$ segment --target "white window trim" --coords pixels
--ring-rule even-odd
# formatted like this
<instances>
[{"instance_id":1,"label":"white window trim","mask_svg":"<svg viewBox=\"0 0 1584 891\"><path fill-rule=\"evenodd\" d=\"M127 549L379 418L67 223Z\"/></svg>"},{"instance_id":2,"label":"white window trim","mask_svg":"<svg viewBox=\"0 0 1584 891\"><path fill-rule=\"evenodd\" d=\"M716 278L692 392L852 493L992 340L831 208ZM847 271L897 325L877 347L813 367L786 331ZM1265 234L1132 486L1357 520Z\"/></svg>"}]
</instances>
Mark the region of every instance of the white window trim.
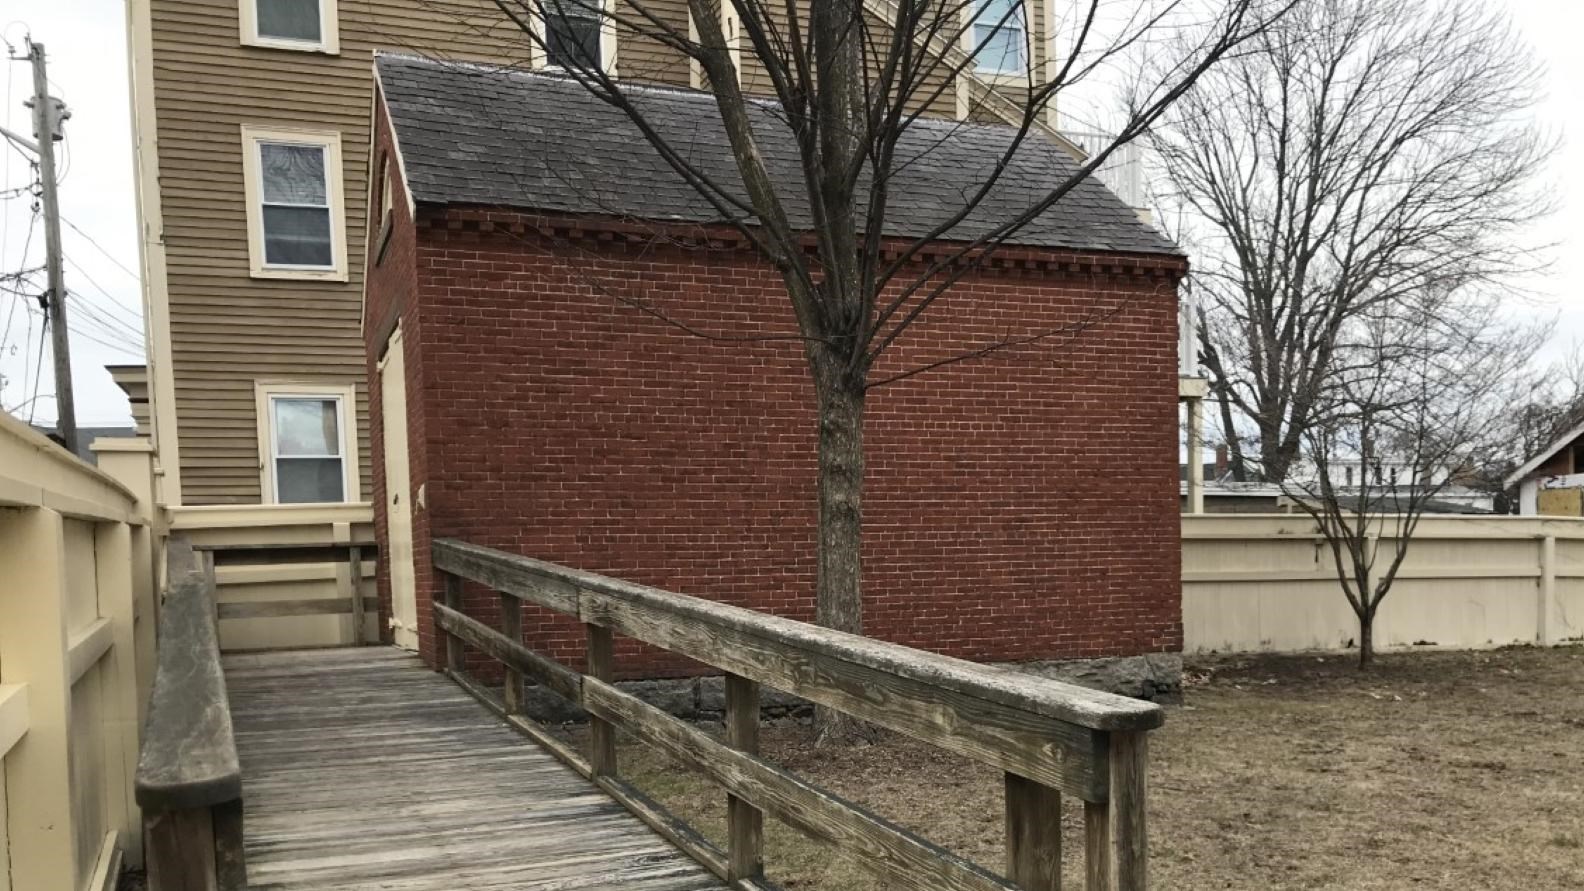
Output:
<instances>
[{"instance_id":1,"label":"white window trim","mask_svg":"<svg viewBox=\"0 0 1584 891\"><path fill-rule=\"evenodd\" d=\"M971 62L966 73L972 74L977 79L990 85L1027 84L1035 71L1034 53L1036 42L1032 33L1034 22L1030 5L1026 0L1018 0L1022 10L1024 40L1022 50L1024 57L1022 70L998 72L981 70L975 62ZM977 12L982 0L970 0L962 6L963 27L961 39L963 50L972 58L978 46L976 35L976 24L988 24L992 22L979 22L980 16Z\"/></svg>"},{"instance_id":2,"label":"white window trim","mask_svg":"<svg viewBox=\"0 0 1584 891\"><path fill-rule=\"evenodd\" d=\"M244 124L241 128L250 269L251 277L258 278L312 280L343 282L348 281L345 212L340 133L332 131L253 127ZM259 144L265 142L292 143L323 146L326 152L327 199L329 203L331 229L332 267L266 265L262 205L262 179Z\"/></svg>"},{"instance_id":3,"label":"white window trim","mask_svg":"<svg viewBox=\"0 0 1584 891\"><path fill-rule=\"evenodd\" d=\"M280 504L275 475L275 439L273 425L272 400L284 398L321 399L334 398L338 403L338 423L341 435L343 474L343 504L361 501L360 459L356 428L356 385L334 385L293 382L268 382L256 381L255 386L256 415L261 493L263 504Z\"/></svg>"},{"instance_id":4,"label":"white window trim","mask_svg":"<svg viewBox=\"0 0 1584 891\"><path fill-rule=\"evenodd\" d=\"M543 0L533 5L533 12L530 17L530 26L533 31L533 38L530 42L530 65L535 70L560 71L561 67L549 63L544 43L546 36L545 20L541 12ZM605 74L613 78L618 77L618 44L615 20L610 15L600 14L600 47L601 67ZM601 0L599 5L602 13L608 13L614 0Z\"/></svg>"},{"instance_id":5,"label":"white window trim","mask_svg":"<svg viewBox=\"0 0 1584 891\"><path fill-rule=\"evenodd\" d=\"M726 0L722 0L719 6L721 30L727 46L729 58L740 86L742 79L741 40L740 29L737 25L735 8ZM694 89L703 89L705 85L705 77L702 64L696 59L689 59L690 85ZM689 40L694 43L700 43L701 37L690 7L688 11Z\"/></svg>"},{"instance_id":6,"label":"white window trim","mask_svg":"<svg viewBox=\"0 0 1584 891\"><path fill-rule=\"evenodd\" d=\"M321 41L316 42L285 39L260 35L258 31L257 0L238 0L240 19L240 41L242 45L327 54L339 54L338 16L337 0L319 0Z\"/></svg>"}]
</instances>

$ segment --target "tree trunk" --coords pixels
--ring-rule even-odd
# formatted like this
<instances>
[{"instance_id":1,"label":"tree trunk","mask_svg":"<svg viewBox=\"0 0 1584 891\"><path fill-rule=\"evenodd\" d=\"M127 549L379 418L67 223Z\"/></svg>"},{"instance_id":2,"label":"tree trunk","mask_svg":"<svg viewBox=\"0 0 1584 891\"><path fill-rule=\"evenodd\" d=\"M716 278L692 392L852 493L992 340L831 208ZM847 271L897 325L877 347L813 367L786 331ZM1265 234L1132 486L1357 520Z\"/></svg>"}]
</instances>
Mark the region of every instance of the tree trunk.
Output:
<instances>
[{"instance_id":1,"label":"tree trunk","mask_svg":"<svg viewBox=\"0 0 1584 891\"><path fill-rule=\"evenodd\" d=\"M1373 663L1374 659L1373 636L1373 614L1366 613L1359 616L1360 627L1359 642L1359 657L1358 668L1367 670Z\"/></svg>"},{"instance_id":2,"label":"tree trunk","mask_svg":"<svg viewBox=\"0 0 1584 891\"><path fill-rule=\"evenodd\" d=\"M818 516L816 622L826 628L862 635L861 540L864 466L863 425L864 391L861 379L845 372L841 360L824 354L811 357L818 402ZM850 743L868 736L863 725L845 714L823 707L815 714L818 743Z\"/></svg>"}]
</instances>

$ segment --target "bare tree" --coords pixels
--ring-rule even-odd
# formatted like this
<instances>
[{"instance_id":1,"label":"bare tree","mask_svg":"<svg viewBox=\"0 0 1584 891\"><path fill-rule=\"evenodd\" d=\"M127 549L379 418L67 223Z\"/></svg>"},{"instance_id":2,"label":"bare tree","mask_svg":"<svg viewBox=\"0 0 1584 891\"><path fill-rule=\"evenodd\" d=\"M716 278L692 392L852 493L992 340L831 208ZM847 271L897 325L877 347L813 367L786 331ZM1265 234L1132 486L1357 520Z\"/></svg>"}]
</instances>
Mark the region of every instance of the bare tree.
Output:
<instances>
[{"instance_id":1,"label":"bare tree","mask_svg":"<svg viewBox=\"0 0 1584 891\"><path fill-rule=\"evenodd\" d=\"M1535 265L1533 255L1516 244L1518 229L1547 209L1533 185L1554 144L1524 119L1536 100L1538 69L1501 12L1477 0L1303 0L1274 27L1258 35L1171 109L1151 137L1174 194L1197 218L1206 250L1195 273L1201 316L1201 355L1240 480L1254 474L1279 483L1299 456L1307 433L1330 426L1325 409L1349 402L1332 391L1353 392L1351 378L1370 369L1353 364L1356 357L1389 364L1410 360L1416 347L1381 345L1379 354L1352 349L1378 320L1417 314L1427 293L1448 302L1436 319L1443 327L1482 317L1479 304L1503 299L1495 284Z\"/></svg>"},{"instance_id":2,"label":"bare tree","mask_svg":"<svg viewBox=\"0 0 1584 891\"><path fill-rule=\"evenodd\" d=\"M1401 307L1397 318L1374 320L1364 327L1365 342L1349 346L1341 362L1364 370L1327 389L1324 404L1316 407L1320 421L1305 429L1302 461L1282 480L1283 489L1316 523L1332 557L1338 581L1359 622L1359 665L1367 668L1374 656L1373 622L1410 549L1419 522L1446 487L1461 480L1489 454L1508 445L1512 405L1532 390L1541 374L1533 369L1532 355L1551 334L1550 323L1516 323L1503 318L1495 307L1482 301L1468 301L1483 309L1450 325L1442 323L1447 301L1435 295Z\"/></svg>"},{"instance_id":3,"label":"bare tree","mask_svg":"<svg viewBox=\"0 0 1584 891\"><path fill-rule=\"evenodd\" d=\"M1008 348L1057 342L1068 329L1010 331L952 355L875 375L872 370L909 328L951 296L954 287L1104 163L1116 148L1138 138L1212 66L1267 25L1291 0L1149 0L1113 16L1103 0L1075 3L1072 16L1059 23L1049 65L1022 65L1019 80L996 79L996 88L963 91L963 83L978 84L976 60L990 53L1034 56L1026 4L977 0L821 0L817 2L728 0L724 26L721 0L688 0L685 23L669 15L669 4L644 0L492 0L542 54L555 53L565 74L629 118L657 154L781 277L817 400L818 480L817 622L828 627L862 634L861 561L865 398L875 387ZM986 199L1023 159L1028 140L1055 138L1049 124L1058 96L1099 72L1111 71L1152 42L1177 34L1190 18L1198 38L1174 43L1180 50L1108 144L1095 146L1076 173L997 219L986 219ZM929 151L904 138L942 98L971 98L968 116L1007 122L1010 136L983 181L962 195L930 231L905 238L888 237L894 174ZM691 163L686 145L673 144L647 113L630 66L615 77L592 48L569 50L572 18L597 21L626 44L658 47L694 68L695 78L712 96L737 169L729 182ZM765 109L785 125L778 135L795 142L801 182L773 178L763 151ZM821 714L822 738L849 734L839 715ZM749 85L770 95L772 107L750 96Z\"/></svg>"}]
</instances>

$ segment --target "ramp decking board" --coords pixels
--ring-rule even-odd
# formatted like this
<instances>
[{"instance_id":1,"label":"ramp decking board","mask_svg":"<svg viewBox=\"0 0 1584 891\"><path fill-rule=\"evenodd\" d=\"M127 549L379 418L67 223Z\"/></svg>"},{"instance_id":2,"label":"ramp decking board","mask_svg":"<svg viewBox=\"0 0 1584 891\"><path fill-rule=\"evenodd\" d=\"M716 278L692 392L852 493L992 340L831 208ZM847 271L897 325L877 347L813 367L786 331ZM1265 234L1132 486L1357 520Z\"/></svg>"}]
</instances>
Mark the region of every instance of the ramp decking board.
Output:
<instances>
[{"instance_id":1,"label":"ramp decking board","mask_svg":"<svg viewBox=\"0 0 1584 891\"><path fill-rule=\"evenodd\" d=\"M717 891L725 886L587 781L508 727L457 686L399 649L368 647L226 655L224 665L242 771L247 872L251 891L560 891Z\"/></svg>"}]
</instances>

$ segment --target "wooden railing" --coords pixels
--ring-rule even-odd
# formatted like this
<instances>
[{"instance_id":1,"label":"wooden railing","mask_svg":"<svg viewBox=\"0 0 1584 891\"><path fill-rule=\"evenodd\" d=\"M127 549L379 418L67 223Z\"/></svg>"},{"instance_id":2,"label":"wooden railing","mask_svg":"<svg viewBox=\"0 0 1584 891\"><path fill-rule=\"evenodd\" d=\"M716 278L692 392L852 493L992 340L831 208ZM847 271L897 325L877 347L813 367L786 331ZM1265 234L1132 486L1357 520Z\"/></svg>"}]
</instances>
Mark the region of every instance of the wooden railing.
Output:
<instances>
[{"instance_id":1,"label":"wooden railing","mask_svg":"<svg viewBox=\"0 0 1584 891\"><path fill-rule=\"evenodd\" d=\"M220 641L223 651L360 644L378 639L373 579L377 550L374 539L372 506L366 503L337 504L255 505L179 507L169 509L171 532L187 535L197 550L214 553Z\"/></svg>"},{"instance_id":2,"label":"wooden railing","mask_svg":"<svg viewBox=\"0 0 1584 891\"><path fill-rule=\"evenodd\" d=\"M457 681L719 876L741 888L762 888L762 818L766 813L809 835L857 855L856 864L904 888L1053 891L1061 886L1060 802L1063 792L1085 801L1085 889L1131 891L1146 887L1145 775L1148 731L1161 725L1164 712L1156 705L999 668L984 666L454 541L434 543L434 567L446 574L445 602L435 605L436 624L446 643L447 670ZM762 683L1001 769L1005 774L1007 864L1003 878L757 757L758 685ZM726 734L724 743L615 686L612 636L619 633L683 655L726 672ZM620 779L614 736L619 728L723 786L728 795L727 848L723 851ZM587 672L580 673L531 650L522 640L522 602L579 618L587 631ZM532 681L583 707L591 716L588 752L582 754L520 715L525 681ZM508 679L500 701L465 673L463 646L470 646L504 664ZM500 594L502 628L492 628L462 611L463 581L478 582Z\"/></svg>"},{"instance_id":3,"label":"wooden railing","mask_svg":"<svg viewBox=\"0 0 1584 891\"><path fill-rule=\"evenodd\" d=\"M167 588L160 616L158 659L136 775L136 801L143 811L147 862L151 887L160 891L240 891L247 888L242 843L241 772L234 739L216 627L213 568L184 538L171 538L166 555Z\"/></svg>"}]
</instances>

